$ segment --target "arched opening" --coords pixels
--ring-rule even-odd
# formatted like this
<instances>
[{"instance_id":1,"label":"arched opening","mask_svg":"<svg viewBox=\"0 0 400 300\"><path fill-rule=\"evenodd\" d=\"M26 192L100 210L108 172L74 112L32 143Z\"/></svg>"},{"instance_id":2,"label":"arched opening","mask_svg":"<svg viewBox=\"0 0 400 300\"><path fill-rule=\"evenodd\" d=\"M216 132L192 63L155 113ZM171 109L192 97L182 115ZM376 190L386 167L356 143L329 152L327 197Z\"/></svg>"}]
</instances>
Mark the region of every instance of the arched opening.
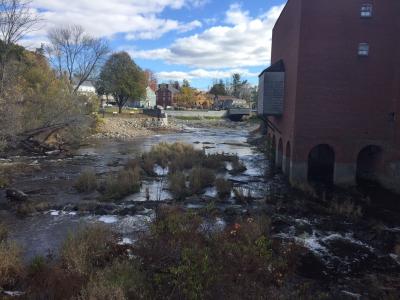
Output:
<instances>
[{"instance_id":1,"label":"arched opening","mask_svg":"<svg viewBox=\"0 0 400 300\"><path fill-rule=\"evenodd\" d=\"M315 147L310 151L308 159L308 179L310 183L318 183L326 185L333 185L334 181L334 175L335 155L334 151L330 145L322 144Z\"/></svg>"},{"instance_id":2,"label":"arched opening","mask_svg":"<svg viewBox=\"0 0 400 300\"><path fill-rule=\"evenodd\" d=\"M383 151L381 147L375 145L371 145L362 149L359 154L357 160L357 183L362 184L368 182L373 182L377 183L379 180L378 173L382 166Z\"/></svg>"},{"instance_id":3,"label":"arched opening","mask_svg":"<svg viewBox=\"0 0 400 300\"><path fill-rule=\"evenodd\" d=\"M281 138L280 137L278 145L277 160L277 168L282 170L283 162L283 143Z\"/></svg>"},{"instance_id":4,"label":"arched opening","mask_svg":"<svg viewBox=\"0 0 400 300\"><path fill-rule=\"evenodd\" d=\"M291 156L291 145L289 141L288 141L286 145L286 156L285 169L285 173L289 178L290 176L290 172Z\"/></svg>"}]
</instances>

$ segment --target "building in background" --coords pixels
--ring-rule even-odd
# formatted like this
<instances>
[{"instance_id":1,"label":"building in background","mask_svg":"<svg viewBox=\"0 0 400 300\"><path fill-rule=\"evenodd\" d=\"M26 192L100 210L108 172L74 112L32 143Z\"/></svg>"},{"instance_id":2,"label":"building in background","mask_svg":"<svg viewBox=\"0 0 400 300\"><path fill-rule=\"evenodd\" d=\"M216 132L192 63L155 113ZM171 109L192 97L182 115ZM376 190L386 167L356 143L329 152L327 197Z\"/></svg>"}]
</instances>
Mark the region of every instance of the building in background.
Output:
<instances>
[{"instance_id":1,"label":"building in background","mask_svg":"<svg viewBox=\"0 0 400 300\"><path fill-rule=\"evenodd\" d=\"M151 87L147 87L146 90L146 94L145 98L143 102L143 106L141 107L148 108L153 108L157 105L156 102L156 94Z\"/></svg>"},{"instance_id":2,"label":"building in background","mask_svg":"<svg viewBox=\"0 0 400 300\"><path fill-rule=\"evenodd\" d=\"M237 98L233 96L223 96L215 95L214 98L213 105L214 109L224 110L234 108L247 108L248 104L246 100Z\"/></svg>"},{"instance_id":3,"label":"building in background","mask_svg":"<svg viewBox=\"0 0 400 300\"><path fill-rule=\"evenodd\" d=\"M170 84L160 84L157 91L156 92L156 100L157 106L161 106L161 107L165 108L168 106L173 106L175 101L175 97L179 94L179 90L178 90Z\"/></svg>"},{"instance_id":4,"label":"building in background","mask_svg":"<svg viewBox=\"0 0 400 300\"><path fill-rule=\"evenodd\" d=\"M88 80L86 81L85 81L80 85L78 89L78 93L88 95L96 95L96 89L93 82ZM77 86L78 82L74 85Z\"/></svg>"},{"instance_id":5,"label":"building in background","mask_svg":"<svg viewBox=\"0 0 400 300\"><path fill-rule=\"evenodd\" d=\"M348 186L355 185L357 181L374 180L391 189L400 191L400 17L400 0L375 1L371 0L289 0L273 30L271 66L260 75L258 110L268 125L268 136L275 154L276 166L282 169L294 185L302 185L307 182L320 181L329 184Z\"/></svg>"}]
</instances>

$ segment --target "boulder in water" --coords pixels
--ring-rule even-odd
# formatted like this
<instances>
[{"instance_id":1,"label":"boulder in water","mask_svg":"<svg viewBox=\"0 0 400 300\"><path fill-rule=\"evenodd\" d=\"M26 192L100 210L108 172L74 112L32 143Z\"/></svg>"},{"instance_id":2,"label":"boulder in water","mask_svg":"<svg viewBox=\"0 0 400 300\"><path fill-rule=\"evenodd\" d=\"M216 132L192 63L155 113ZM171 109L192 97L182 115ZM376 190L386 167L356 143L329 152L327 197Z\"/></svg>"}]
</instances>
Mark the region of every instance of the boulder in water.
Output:
<instances>
[{"instance_id":1,"label":"boulder in water","mask_svg":"<svg viewBox=\"0 0 400 300\"><path fill-rule=\"evenodd\" d=\"M6 195L9 200L17 202L26 202L28 199L28 195L21 191L16 189L7 189L6 191Z\"/></svg>"}]
</instances>

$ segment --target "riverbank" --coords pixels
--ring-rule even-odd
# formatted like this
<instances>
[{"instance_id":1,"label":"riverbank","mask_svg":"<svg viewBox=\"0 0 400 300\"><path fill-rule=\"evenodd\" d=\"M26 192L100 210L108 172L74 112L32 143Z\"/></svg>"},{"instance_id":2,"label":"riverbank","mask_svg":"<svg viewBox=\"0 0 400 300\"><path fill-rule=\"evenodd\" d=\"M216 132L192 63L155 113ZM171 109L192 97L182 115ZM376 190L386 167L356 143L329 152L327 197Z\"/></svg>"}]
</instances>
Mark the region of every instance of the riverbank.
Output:
<instances>
[{"instance_id":1,"label":"riverbank","mask_svg":"<svg viewBox=\"0 0 400 300\"><path fill-rule=\"evenodd\" d=\"M103 139L126 140L134 139L138 137L144 137L153 135L162 132L173 132L179 130L178 126L170 119L164 118L149 118L151 117L141 116L136 116L124 117L116 116L104 118L100 118L97 123L96 133L89 137L92 139Z\"/></svg>"}]
</instances>

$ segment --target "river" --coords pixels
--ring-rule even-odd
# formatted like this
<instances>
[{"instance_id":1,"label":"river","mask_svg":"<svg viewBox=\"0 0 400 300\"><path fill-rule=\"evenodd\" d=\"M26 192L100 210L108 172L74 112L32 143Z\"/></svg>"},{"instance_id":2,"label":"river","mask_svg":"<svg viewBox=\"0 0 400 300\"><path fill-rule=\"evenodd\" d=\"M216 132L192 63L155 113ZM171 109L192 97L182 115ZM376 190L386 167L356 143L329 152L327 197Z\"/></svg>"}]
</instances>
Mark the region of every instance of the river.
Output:
<instances>
[{"instance_id":1,"label":"river","mask_svg":"<svg viewBox=\"0 0 400 300\"><path fill-rule=\"evenodd\" d=\"M389 200L388 195L380 192L365 198L370 202L364 212L365 218L355 219L339 216L326 209L333 198L346 198L350 195L343 191L329 200L316 198L309 200L288 188L282 175L274 175L264 154L247 141L256 126L245 123L233 123L228 122L215 125L183 125L181 132L156 135L123 142L102 140L83 147L72 157L61 159L55 159L32 157L12 157L11 162L23 162L31 167L25 173L14 180L13 185L17 188L26 192L33 201L44 201L50 204L49 209L23 218L17 218L12 210L0 210L0 219L9 226L11 232L10 237L23 247L27 259L40 255L55 254L67 235L85 224L96 223L107 224L122 235L121 243L132 243L154 218L155 203L167 201L171 198L161 179L144 182L140 193L128 197L118 204L110 207L103 207L90 210L78 209L79 205L95 200L96 194L84 195L77 193L73 186L76 180L83 170L90 168L100 175L123 167L128 160L136 157L149 150L152 146L161 142L174 142L178 141L191 144L209 153L220 152L237 154L247 167L247 171L238 176L224 175L238 187L244 187L250 191L254 199L251 205L239 205L232 200L220 205L221 215L214 225L223 228L232 214L222 213L235 211L237 216L254 212L266 214L271 218L273 238L285 241L294 241L309 250L302 261L302 272L306 276L318 279L323 278L339 280L342 276L356 278L364 273L377 273L397 278L400 270L400 222L398 204L395 200L394 209L373 204L382 202L382 196ZM183 203L187 208L194 209L200 208L208 204L189 199ZM214 197L216 192L212 189L205 191L205 196ZM4 192L0 197L0 204L6 202ZM150 191L150 199L146 199L146 190ZM271 191L279 192L271 199Z\"/></svg>"},{"instance_id":2,"label":"river","mask_svg":"<svg viewBox=\"0 0 400 300\"><path fill-rule=\"evenodd\" d=\"M134 240L137 233L143 230L154 215L154 209L146 207L146 189L150 190L150 201L162 201L171 198L164 185L158 180L144 182L140 193L128 197L120 203L121 209L134 207L134 213L102 214L98 210L94 215L71 209L78 202L95 200L96 195L83 195L76 192L73 185L83 170L91 169L100 175L120 168L129 160L136 157L149 150L152 146L161 142L182 142L192 144L199 149L204 149L208 153L221 152L237 154L247 167L247 171L239 176L227 176L238 185L251 187L252 193L255 198L262 199L265 192L265 173L268 165L264 155L246 142L250 132L254 127L241 123L230 123L219 126L183 126L182 132L156 135L148 137L138 138L132 141L119 142L108 140L97 141L81 148L73 157L62 159L50 159L43 157L16 157L9 159L13 162L22 162L33 168L13 180L13 186L27 193L33 201L43 201L51 205L49 210L26 217L16 218L14 213L7 210L0 210L1 219L10 229L10 237L22 246L27 258L55 253L67 235L74 232L78 227L89 223L98 222L108 224L121 234L126 242ZM197 202L185 204L190 208L202 207ZM209 188L205 195L215 196L215 191ZM1 201L6 201L3 193Z\"/></svg>"}]
</instances>

